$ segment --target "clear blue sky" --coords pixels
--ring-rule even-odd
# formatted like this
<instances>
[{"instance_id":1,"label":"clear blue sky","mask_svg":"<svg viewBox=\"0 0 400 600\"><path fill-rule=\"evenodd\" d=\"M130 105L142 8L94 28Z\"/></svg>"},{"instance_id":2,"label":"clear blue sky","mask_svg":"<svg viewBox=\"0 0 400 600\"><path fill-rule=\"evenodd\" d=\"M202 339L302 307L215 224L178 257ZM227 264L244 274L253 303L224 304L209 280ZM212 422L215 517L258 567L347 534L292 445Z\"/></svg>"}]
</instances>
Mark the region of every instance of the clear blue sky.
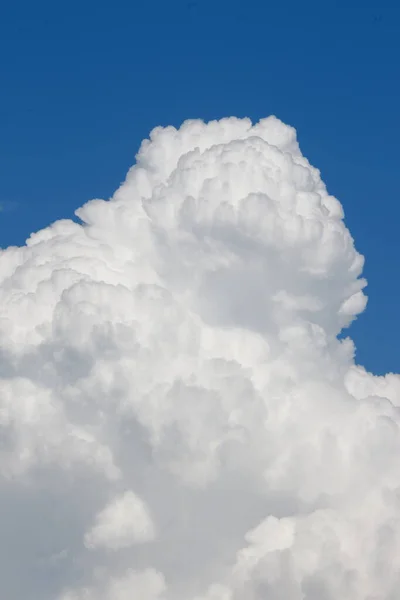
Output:
<instances>
[{"instance_id":1,"label":"clear blue sky","mask_svg":"<svg viewBox=\"0 0 400 600\"><path fill-rule=\"evenodd\" d=\"M366 255L369 306L350 331L358 346L357 360L376 372L400 371L399 351L400 235L399 151L400 122L400 5L395 0L334 2L326 1L210 0L160 0L97 2L93 0L4 2L0 11L1 80L0 113L1 190L0 245L20 244L34 231L61 217L71 217L74 209L92 197L110 197L132 164L140 142L155 125L179 124L187 118L213 119L232 115L258 119L272 113L297 128L303 153L320 169L329 189L344 205L347 221L359 250Z\"/></svg>"}]
</instances>

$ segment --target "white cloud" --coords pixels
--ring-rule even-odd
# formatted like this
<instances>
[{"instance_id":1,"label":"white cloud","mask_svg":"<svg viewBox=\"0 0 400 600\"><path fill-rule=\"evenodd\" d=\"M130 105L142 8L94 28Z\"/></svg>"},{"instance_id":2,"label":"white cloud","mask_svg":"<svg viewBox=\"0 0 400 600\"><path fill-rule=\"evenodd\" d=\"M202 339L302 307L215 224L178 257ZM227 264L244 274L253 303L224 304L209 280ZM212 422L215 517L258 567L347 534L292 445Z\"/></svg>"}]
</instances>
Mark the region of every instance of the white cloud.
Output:
<instances>
[{"instance_id":1,"label":"white cloud","mask_svg":"<svg viewBox=\"0 0 400 600\"><path fill-rule=\"evenodd\" d=\"M157 128L142 146L126 180L110 201L95 200L76 211L83 224L63 220L31 236L24 248L10 248L0 254L0 515L0 575L4 597L20 600L244 600L394 600L400 583L399 431L400 375L374 376L354 363L354 343L336 337L365 307L363 260L344 224L341 204L328 193L319 173L301 154L294 130L272 116L253 126L248 119L227 119L207 124L193 120L179 128Z\"/></svg>"},{"instance_id":2,"label":"white cloud","mask_svg":"<svg viewBox=\"0 0 400 600\"><path fill-rule=\"evenodd\" d=\"M95 524L92 528L85 536L85 543L88 548L106 548L115 550L131 546L131 544L149 542L155 539L155 529L148 510L143 501L139 498L131 490L117 497L109 504L97 515Z\"/></svg>"}]
</instances>

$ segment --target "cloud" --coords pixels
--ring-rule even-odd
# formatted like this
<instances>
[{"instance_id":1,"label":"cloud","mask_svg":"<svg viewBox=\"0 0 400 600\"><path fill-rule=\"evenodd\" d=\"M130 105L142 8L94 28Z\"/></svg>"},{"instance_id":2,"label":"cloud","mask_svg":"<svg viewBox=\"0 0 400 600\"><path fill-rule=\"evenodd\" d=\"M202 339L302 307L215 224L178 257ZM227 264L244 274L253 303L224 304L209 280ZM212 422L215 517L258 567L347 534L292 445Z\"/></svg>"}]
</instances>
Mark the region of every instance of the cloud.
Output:
<instances>
[{"instance_id":1,"label":"cloud","mask_svg":"<svg viewBox=\"0 0 400 600\"><path fill-rule=\"evenodd\" d=\"M143 501L139 498L130 490L121 496L113 499L111 503L104 508L96 517L96 522L92 529L85 536L85 544L87 548L108 548L112 550L116 550L130 546L136 543L142 543L154 540L155 536L155 529L148 511Z\"/></svg>"},{"instance_id":2,"label":"cloud","mask_svg":"<svg viewBox=\"0 0 400 600\"><path fill-rule=\"evenodd\" d=\"M4 597L20 600L242 600L394 600L400 585L399 427L400 376L376 377L355 363L353 341L337 337L365 309L363 258L356 250L339 201L328 193L317 169L301 154L294 129L271 116L254 125L247 119L230 118L208 123L188 121L179 128L156 128L142 145L126 180L110 201L93 200L76 211L81 223L62 220L31 236L25 247L5 249L0 255L0 531L0 573Z\"/></svg>"}]
</instances>

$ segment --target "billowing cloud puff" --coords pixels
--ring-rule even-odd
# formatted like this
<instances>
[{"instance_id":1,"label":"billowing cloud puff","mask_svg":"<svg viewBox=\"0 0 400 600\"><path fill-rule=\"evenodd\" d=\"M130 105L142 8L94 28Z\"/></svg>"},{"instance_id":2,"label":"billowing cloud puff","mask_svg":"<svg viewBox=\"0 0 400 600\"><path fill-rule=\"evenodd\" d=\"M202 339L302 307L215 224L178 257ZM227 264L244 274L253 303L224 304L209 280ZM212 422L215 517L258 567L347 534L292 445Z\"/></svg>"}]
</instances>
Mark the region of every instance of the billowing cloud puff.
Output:
<instances>
[{"instance_id":1,"label":"billowing cloud puff","mask_svg":"<svg viewBox=\"0 0 400 600\"><path fill-rule=\"evenodd\" d=\"M93 200L77 211L80 222L60 221L30 237L25 247L3 250L0 257L0 506L0 572L3 596L13 600L346 600L395 600L400 588L400 376L375 377L354 363L354 343L337 337L365 307L363 262L344 223L341 203L329 194L317 171L301 154L294 130L272 116L254 125L247 119L226 119L216 122L188 121L180 128L157 128L143 144L124 183L110 201Z\"/></svg>"},{"instance_id":2,"label":"billowing cloud puff","mask_svg":"<svg viewBox=\"0 0 400 600\"><path fill-rule=\"evenodd\" d=\"M142 501L131 491L116 498L97 515L95 526L85 535L85 545L89 548L103 547L115 550L129 546L136 543L141 543L151 541L155 538L155 532L153 523L146 507Z\"/></svg>"}]
</instances>

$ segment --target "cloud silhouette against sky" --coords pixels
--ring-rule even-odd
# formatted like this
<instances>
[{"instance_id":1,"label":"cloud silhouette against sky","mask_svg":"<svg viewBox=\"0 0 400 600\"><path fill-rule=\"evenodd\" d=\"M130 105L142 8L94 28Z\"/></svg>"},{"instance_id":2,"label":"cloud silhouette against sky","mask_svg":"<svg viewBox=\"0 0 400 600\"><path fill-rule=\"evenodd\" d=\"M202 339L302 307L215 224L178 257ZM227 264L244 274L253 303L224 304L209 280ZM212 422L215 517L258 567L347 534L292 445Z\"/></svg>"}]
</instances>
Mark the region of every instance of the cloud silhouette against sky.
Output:
<instances>
[{"instance_id":1,"label":"cloud silhouette against sky","mask_svg":"<svg viewBox=\"0 0 400 600\"><path fill-rule=\"evenodd\" d=\"M217 122L187 121L178 129L157 127L141 147L135 164L111 201L93 200L78 210L79 223L63 219L31 236L24 247L3 250L0 261L1 398L0 403L0 573L4 598L21 600L233 600L394 600L400 586L400 414L400 376L376 377L355 363L353 341L337 337L365 309L363 258L356 250L338 200L329 194L318 172L301 153L294 129L271 116L254 125L247 119L228 118Z\"/></svg>"}]
</instances>

